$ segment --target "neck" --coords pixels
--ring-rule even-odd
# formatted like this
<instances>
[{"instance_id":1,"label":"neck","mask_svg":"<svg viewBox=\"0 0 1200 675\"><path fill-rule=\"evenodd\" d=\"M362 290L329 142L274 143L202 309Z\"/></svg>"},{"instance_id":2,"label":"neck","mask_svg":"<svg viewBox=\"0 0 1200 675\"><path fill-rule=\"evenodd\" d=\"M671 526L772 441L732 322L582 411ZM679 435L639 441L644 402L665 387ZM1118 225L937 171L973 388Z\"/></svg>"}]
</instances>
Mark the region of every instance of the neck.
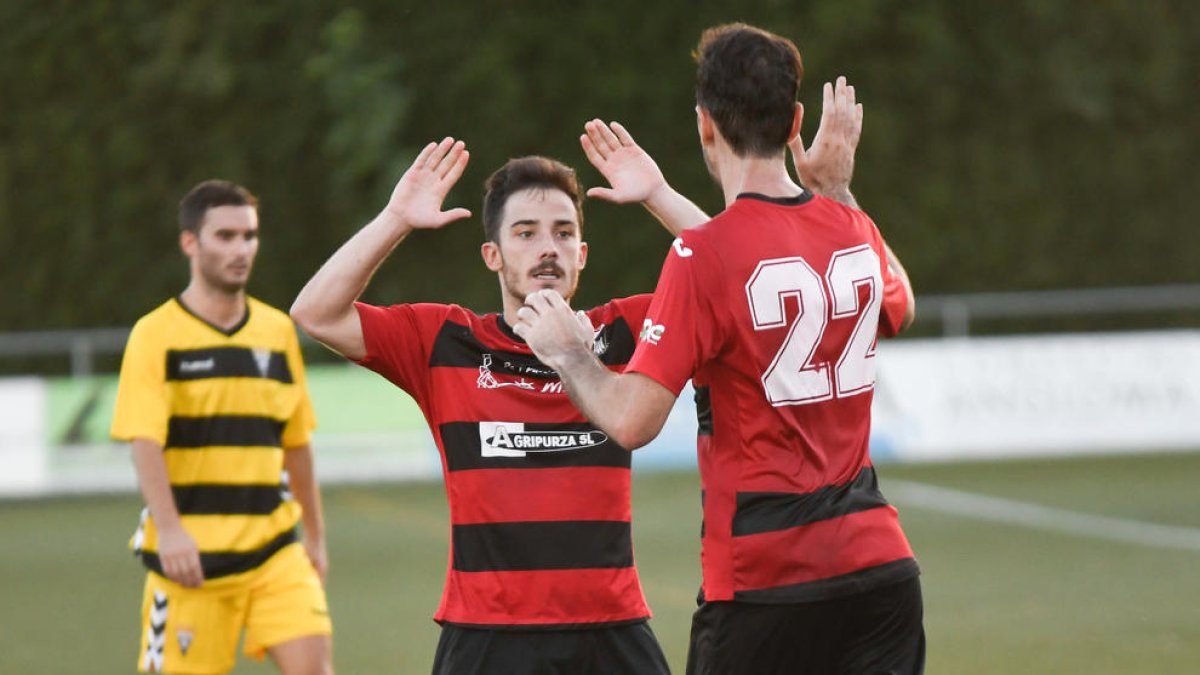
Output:
<instances>
[{"instance_id":1,"label":"neck","mask_svg":"<svg viewBox=\"0 0 1200 675\"><path fill-rule=\"evenodd\" d=\"M746 156L739 157L726 147L717 150L714 164L717 177L723 191L727 207L733 203L740 193L756 193L772 197L793 197L801 194L804 190L793 181L787 169L783 156L768 158Z\"/></svg>"},{"instance_id":2,"label":"neck","mask_svg":"<svg viewBox=\"0 0 1200 675\"><path fill-rule=\"evenodd\" d=\"M179 296L192 312L209 323L222 329L229 329L236 325L245 317L247 304L245 291L241 289L232 293L216 289L193 280Z\"/></svg>"}]
</instances>

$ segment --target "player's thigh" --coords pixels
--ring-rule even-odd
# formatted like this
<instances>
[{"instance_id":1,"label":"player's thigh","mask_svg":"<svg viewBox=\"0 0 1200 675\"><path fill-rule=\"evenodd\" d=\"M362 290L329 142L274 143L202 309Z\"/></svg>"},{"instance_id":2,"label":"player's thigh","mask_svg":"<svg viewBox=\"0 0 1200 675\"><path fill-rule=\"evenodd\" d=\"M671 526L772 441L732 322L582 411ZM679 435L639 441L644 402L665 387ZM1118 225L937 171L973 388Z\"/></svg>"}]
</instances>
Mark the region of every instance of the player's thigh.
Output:
<instances>
[{"instance_id":1,"label":"player's thigh","mask_svg":"<svg viewBox=\"0 0 1200 675\"><path fill-rule=\"evenodd\" d=\"M245 606L245 595L237 589L209 583L198 589L184 587L154 573L148 573L144 589L142 605L142 632L138 662L139 671L187 674L225 673L232 669L236 661L236 652Z\"/></svg>"},{"instance_id":2,"label":"player's thigh","mask_svg":"<svg viewBox=\"0 0 1200 675\"><path fill-rule=\"evenodd\" d=\"M333 675L331 640L330 635L308 635L268 647L268 653L282 675Z\"/></svg>"},{"instance_id":3,"label":"player's thigh","mask_svg":"<svg viewBox=\"0 0 1200 675\"><path fill-rule=\"evenodd\" d=\"M923 603L919 577L914 578L853 597L845 632L845 641L839 672L851 675L918 675L924 672L925 654L925 637L923 625Z\"/></svg>"},{"instance_id":4,"label":"player's thigh","mask_svg":"<svg viewBox=\"0 0 1200 675\"><path fill-rule=\"evenodd\" d=\"M665 658L653 633L644 621L635 624L593 629L536 631L486 630L444 625L439 641L432 671L434 675L457 675L463 673L504 673L508 675L543 675L557 673L576 675L608 675L612 673L627 675L666 675L669 671Z\"/></svg>"},{"instance_id":5,"label":"player's thigh","mask_svg":"<svg viewBox=\"0 0 1200 675\"><path fill-rule=\"evenodd\" d=\"M249 599L246 620L246 634L244 650L248 656L261 659L269 648L309 636L331 636L332 630L325 591L302 546L295 543L279 551L257 571ZM326 639L317 643L328 645L330 640Z\"/></svg>"}]
</instances>

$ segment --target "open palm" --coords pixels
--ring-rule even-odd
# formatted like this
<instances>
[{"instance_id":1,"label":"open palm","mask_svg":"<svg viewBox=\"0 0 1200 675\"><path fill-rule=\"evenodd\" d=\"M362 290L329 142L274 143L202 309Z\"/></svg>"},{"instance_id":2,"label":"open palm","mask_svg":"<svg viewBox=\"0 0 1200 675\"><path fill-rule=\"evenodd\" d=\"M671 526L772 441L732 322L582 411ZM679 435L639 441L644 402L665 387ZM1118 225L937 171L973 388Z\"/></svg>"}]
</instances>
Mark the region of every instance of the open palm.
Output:
<instances>
[{"instance_id":1,"label":"open palm","mask_svg":"<svg viewBox=\"0 0 1200 675\"><path fill-rule=\"evenodd\" d=\"M438 143L428 143L401 178L394 189L387 208L409 226L416 229L437 229L448 223L471 215L467 209L457 208L444 211L442 205L449 191L459 180L468 162L469 155L464 142L447 137Z\"/></svg>"}]
</instances>

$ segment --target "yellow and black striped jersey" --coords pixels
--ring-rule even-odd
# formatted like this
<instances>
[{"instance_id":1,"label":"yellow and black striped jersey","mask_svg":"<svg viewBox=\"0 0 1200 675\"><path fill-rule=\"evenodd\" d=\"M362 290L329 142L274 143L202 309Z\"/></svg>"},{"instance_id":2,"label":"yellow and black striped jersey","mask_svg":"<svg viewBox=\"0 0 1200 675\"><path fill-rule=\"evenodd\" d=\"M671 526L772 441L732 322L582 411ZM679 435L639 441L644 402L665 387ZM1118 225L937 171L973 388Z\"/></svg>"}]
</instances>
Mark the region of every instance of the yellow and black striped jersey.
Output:
<instances>
[{"instance_id":1,"label":"yellow and black striped jersey","mask_svg":"<svg viewBox=\"0 0 1200 675\"><path fill-rule=\"evenodd\" d=\"M132 330L124 353L111 433L118 440L146 439L162 445L168 476L184 528L197 541L206 579L252 570L294 539L301 509L288 492L283 473L283 449L307 445L316 420L308 395L296 331L287 314L249 297L245 319L229 331L220 330L194 314L176 297L141 318ZM144 511L141 525L131 543L147 567L161 573L154 520Z\"/></svg>"}]
</instances>

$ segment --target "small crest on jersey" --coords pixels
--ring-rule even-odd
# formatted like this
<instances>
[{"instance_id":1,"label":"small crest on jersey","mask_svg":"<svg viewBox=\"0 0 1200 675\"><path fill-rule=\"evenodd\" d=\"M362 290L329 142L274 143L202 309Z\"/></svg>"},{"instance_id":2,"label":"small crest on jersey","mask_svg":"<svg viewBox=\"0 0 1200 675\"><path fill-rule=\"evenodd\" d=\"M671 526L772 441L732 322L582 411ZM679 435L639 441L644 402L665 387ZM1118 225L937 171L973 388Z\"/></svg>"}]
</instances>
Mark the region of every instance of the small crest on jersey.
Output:
<instances>
[{"instance_id":1,"label":"small crest on jersey","mask_svg":"<svg viewBox=\"0 0 1200 675\"><path fill-rule=\"evenodd\" d=\"M482 457L524 457L531 454L568 451L597 446L606 442L609 438L600 430L526 430L524 423L502 422L479 422L479 428Z\"/></svg>"},{"instance_id":2,"label":"small crest on jersey","mask_svg":"<svg viewBox=\"0 0 1200 675\"><path fill-rule=\"evenodd\" d=\"M252 352L256 365L260 374L264 378L268 376L271 357L271 351L264 349L253 349Z\"/></svg>"},{"instance_id":3,"label":"small crest on jersey","mask_svg":"<svg viewBox=\"0 0 1200 675\"><path fill-rule=\"evenodd\" d=\"M607 337L603 332L606 324L602 324L593 330L593 351L597 357L603 356L607 351L609 347L609 342Z\"/></svg>"},{"instance_id":4,"label":"small crest on jersey","mask_svg":"<svg viewBox=\"0 0 1200 675\"><path fill-rule=\"evenodd\" d=\"M186 655L192 643L194 636L192 629L188 628L181 628L176 631L176 635L181 654Z\"/></svg>"}]
</instances>

